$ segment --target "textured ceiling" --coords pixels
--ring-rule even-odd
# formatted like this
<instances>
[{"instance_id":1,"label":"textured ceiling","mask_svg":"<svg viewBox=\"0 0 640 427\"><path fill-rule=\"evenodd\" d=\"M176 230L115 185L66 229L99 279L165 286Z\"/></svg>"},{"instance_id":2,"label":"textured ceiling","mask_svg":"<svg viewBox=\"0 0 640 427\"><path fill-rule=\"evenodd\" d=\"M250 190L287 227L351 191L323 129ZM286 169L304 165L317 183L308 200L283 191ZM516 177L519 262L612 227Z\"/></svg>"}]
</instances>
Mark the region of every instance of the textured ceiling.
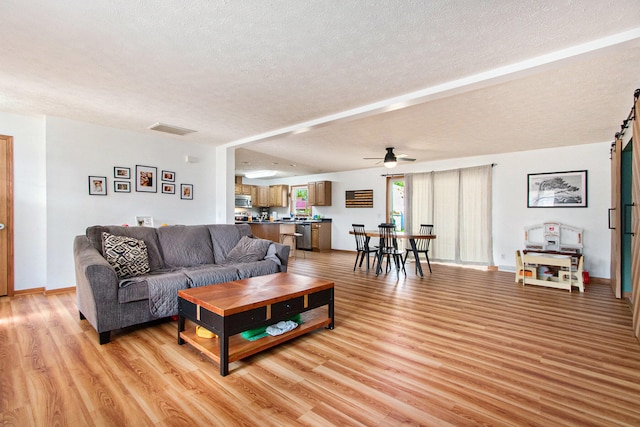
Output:
<instances>
[{"instance_id":1,"label":"textured ceiling","mask_svg":"<svg viewBox=\"0 0 640 427\"><path fill-rule=\"evenodd\" d=\"M439 1L372 1L368 0L296 1L235 1L191 0L139 1L3 0L0 4L0 111L24 114L45 114L141 132L159 121L198 132L173 139L239 147L236 156L238 174L255 169L278 168L279 176L376 167L377 162L361 158L383 156L386 145L423 161L611 140L633 103L633 91L640 86L640 8L637 0Z\"/></svg>"}]
</instances>

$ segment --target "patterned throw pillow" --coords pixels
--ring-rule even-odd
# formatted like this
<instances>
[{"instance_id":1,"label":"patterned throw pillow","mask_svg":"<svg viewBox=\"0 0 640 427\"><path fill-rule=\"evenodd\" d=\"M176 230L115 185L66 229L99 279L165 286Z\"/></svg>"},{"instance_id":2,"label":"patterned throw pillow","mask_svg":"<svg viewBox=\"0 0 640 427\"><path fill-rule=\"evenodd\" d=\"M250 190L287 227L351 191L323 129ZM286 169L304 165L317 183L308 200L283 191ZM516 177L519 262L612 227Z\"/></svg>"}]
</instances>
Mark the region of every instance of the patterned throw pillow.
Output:
<instances>
[{"instance_id":1,"label":"patterned throw pillow","mask_svg":"<svg viewBox=\"0 0 640 427\"><path fill-rule=\"evenodd\" d=\"M142 275L150 271L148 256L147 247L144 241L124 236L118 236L103 232L103 252L106 259L115 270L117 275L120 279Z\"/></svg>"}]
</instances>

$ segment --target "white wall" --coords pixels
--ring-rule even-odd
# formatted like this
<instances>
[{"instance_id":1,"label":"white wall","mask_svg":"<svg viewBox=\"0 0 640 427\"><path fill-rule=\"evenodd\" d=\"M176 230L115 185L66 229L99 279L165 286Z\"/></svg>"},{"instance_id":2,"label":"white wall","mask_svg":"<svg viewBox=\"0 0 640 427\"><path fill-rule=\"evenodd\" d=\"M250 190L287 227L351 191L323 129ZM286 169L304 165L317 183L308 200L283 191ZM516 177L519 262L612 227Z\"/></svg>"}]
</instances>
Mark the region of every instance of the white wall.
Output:
<instances>
[{"instance_id":1,"label":"white wall","mask_svg":"<svg viewBox=\"0 0 640 427\"><path fill-rule=\"evenodd\" d=\"M14 176L14 290L43 287L47 286L46 265L47 256L46 247L47 238L46 217L46 152L44 116L26 116L9 114L0 112L0 134L13 136Z\"/></svg>"},{"instance_id":2,"label":"white wall","mask_svg":"<svg viewBox=\"0 0 640 427\"><path fill-rule=\"evenodd\" d=\"M99 224L134 224L135 215L153 216L156 227L162 224L192 224L213 222L215 201L214 149L205 145L179 141L168 137L131 132L58 118L46 117L47 172L47 290L75 285L72 251L73 236L84 233L87 226ZM163 194L159 185L157 193L143 193L135 191L135 165L157 166L159 174L163 169L175 172L176 194ZM113 192L114 166L131 168L131 193L117 193ZM88 175L107 176L107 196L88 195ZM181 200L180 195L180 183L194 184L193 200ZM186 163L186 155L197 157L198 163Z\"/></svg>"},{"instance_id":3,"label":"white wall","mask_svg":"<svg viewBox=\"0 0 640 427\"><path fill-rule=\"evenodd\" d=\"M75 235L84 233L87 226L97 224L132 224L136 215L153 215L156 224L192 224L216 222L216 169L215 148L162 136L138 133L51 117L14 115L0 112L0 134L14 136L15 291L43 287L54 289L75 286L71 244ZM590 145L402 165L392 171L398 173L453 169L491 163L497 164L493 171L493 194L494 260L502 270L514 269L513 251L522 247L524 226L548 221L558 221L585 229L586 268L593 277L609 278L610 249L607 213L610 197L609 142ZM380 175L389 171L384 168L372 169L265 181L253 180L255 184L269 185L275 183L298 184L324 179L332 181L332 206L314 208L313 213L332 218L333 249L353 250L353 237L347 233L355 221L374 227L385 218L385 178ZM562 171L588 169L588 208L530 209L526 208L526 187L527 173ZM152 166L176 172L176 183L194 183L194 201L180 200L179 194L113 193L113 166L130 167L134 174L136 164ZM344 204L345 190L374 189L374 209L345 209ZM108 176L108 196L88 196L88 175ZM185 163L186 154L199 158L199 163ZM234 187L231 181L226 187Z\"/></svg>"},{"instance_id":4,"label":"white wall","mask_svg":"<svg viewBox=\"0 0 640 427\"><path fill-rule=\"evenodd\" d=\"M514 251L523 248L524 236L524 227L548 221L556 221L584 229L585 267L592 277L610 278L610 233L607 227L607 210L610 200L609 142L579 146L456 159L399 166L390 171L384 168L325 174L266 181L261 184L282 183L293 185L302 184L309 181L332 180L332 207L315 207L313 213L332 218L332 248L342 250L354 250L353 236L348 234L352 223L363 223L372 229L385 219L386 201L386 178L380 175L389 172L397 173L424 172L468 167L495 163L493 170L493 230L494 262L502 270L515 271ZM527 174L588 169L588 208L527 208ZM374 208L345 208L345 190L374 189Z\"/></svg>"}]
</instances>

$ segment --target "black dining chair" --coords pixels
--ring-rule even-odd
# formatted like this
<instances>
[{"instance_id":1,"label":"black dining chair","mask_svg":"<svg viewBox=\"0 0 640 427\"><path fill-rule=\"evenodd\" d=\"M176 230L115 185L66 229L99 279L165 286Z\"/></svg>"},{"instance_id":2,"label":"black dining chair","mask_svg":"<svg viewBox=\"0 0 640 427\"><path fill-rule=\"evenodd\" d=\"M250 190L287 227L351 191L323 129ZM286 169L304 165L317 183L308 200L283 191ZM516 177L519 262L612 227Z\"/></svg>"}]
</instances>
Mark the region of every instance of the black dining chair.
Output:
<instances>
[{"instance_id":1,"label":"black dining chair","mask_svg":"<svg viewBox=\"0 0 640 427\"><path fill-rule=\"evenodd\" d=\"M356 242L357 255L353 270L355 270L359 260L359 265L361 268L365 257L367 262L366 266L367 272L370 267L370 254L375 254L378 250L375 248L369 248L369 239L365 233L365 228L364 224L352 224L353 229Z\"/></svg>"},{"instance_id":2,"label":"black dining chair","mask_svg":"<svg viewBox=\"0 0 640 427\"><path fill-rule=\"evenodd\" d=\"M415 241L416 248L418 253L424 253L430 272L432 272L428 255L431 239L421 239L417 238ZM419 232L420 235L432 235L434 226L431 224L421 224ZM409 253L413 253L412 248L406 248L405 257L404 255L403 265L405 264ZM416 275L418 268L417 263L420 261L416 259Z\"/></svg>"},{"instance_id":3,"label":"black dining chair","mask_svg":"<svg viewBox=\"0 0 640 427\"><path fill-rule=\"evenodd\" d=\"M406 271L403 264L403 251L398 250L397 236L394 224L383 223L379 225L379 229L380 239L374 260L374 265L376 265L376 261L377 259L376 276L381 272L384 259L386 256L387 262L385 269L385 273L390 270L390 263L392 259L398 275L401 269L406 275Z\"/></svg>"}]
</instances>

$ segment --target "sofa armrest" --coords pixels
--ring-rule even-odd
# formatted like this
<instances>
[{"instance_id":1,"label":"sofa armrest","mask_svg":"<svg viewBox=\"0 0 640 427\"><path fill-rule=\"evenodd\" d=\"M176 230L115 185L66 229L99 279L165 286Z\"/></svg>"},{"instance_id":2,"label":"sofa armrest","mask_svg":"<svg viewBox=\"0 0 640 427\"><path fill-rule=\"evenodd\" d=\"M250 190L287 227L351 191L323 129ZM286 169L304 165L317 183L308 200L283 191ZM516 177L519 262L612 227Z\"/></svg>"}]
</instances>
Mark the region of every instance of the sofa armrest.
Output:
<instances>
[{"instance_id":1,"label":"sofa armrest","mask_svg":"<svg viewBox=\"0 0 640 427\"><path fill-rule=\"evenodd\" d=\"M281 244L276 242L274 242L276 249L276 255L281 263L280 272L286 272L288 267L288 262L290 250L290 246Z\"/></svg>"},{"instance_id":2,"label":"sofa armrest","mask_svg":"<svg viewBox=\"0 0 640 427\"><path fill-rule=\"evenodd\" d=\"M118 287L118 280L115 270L90 242L86 236L82 235L74 237L74 259L76 279L76 287L77 305L80 312L99 333L119 328Z\"/></svg>"}]
</instances>

